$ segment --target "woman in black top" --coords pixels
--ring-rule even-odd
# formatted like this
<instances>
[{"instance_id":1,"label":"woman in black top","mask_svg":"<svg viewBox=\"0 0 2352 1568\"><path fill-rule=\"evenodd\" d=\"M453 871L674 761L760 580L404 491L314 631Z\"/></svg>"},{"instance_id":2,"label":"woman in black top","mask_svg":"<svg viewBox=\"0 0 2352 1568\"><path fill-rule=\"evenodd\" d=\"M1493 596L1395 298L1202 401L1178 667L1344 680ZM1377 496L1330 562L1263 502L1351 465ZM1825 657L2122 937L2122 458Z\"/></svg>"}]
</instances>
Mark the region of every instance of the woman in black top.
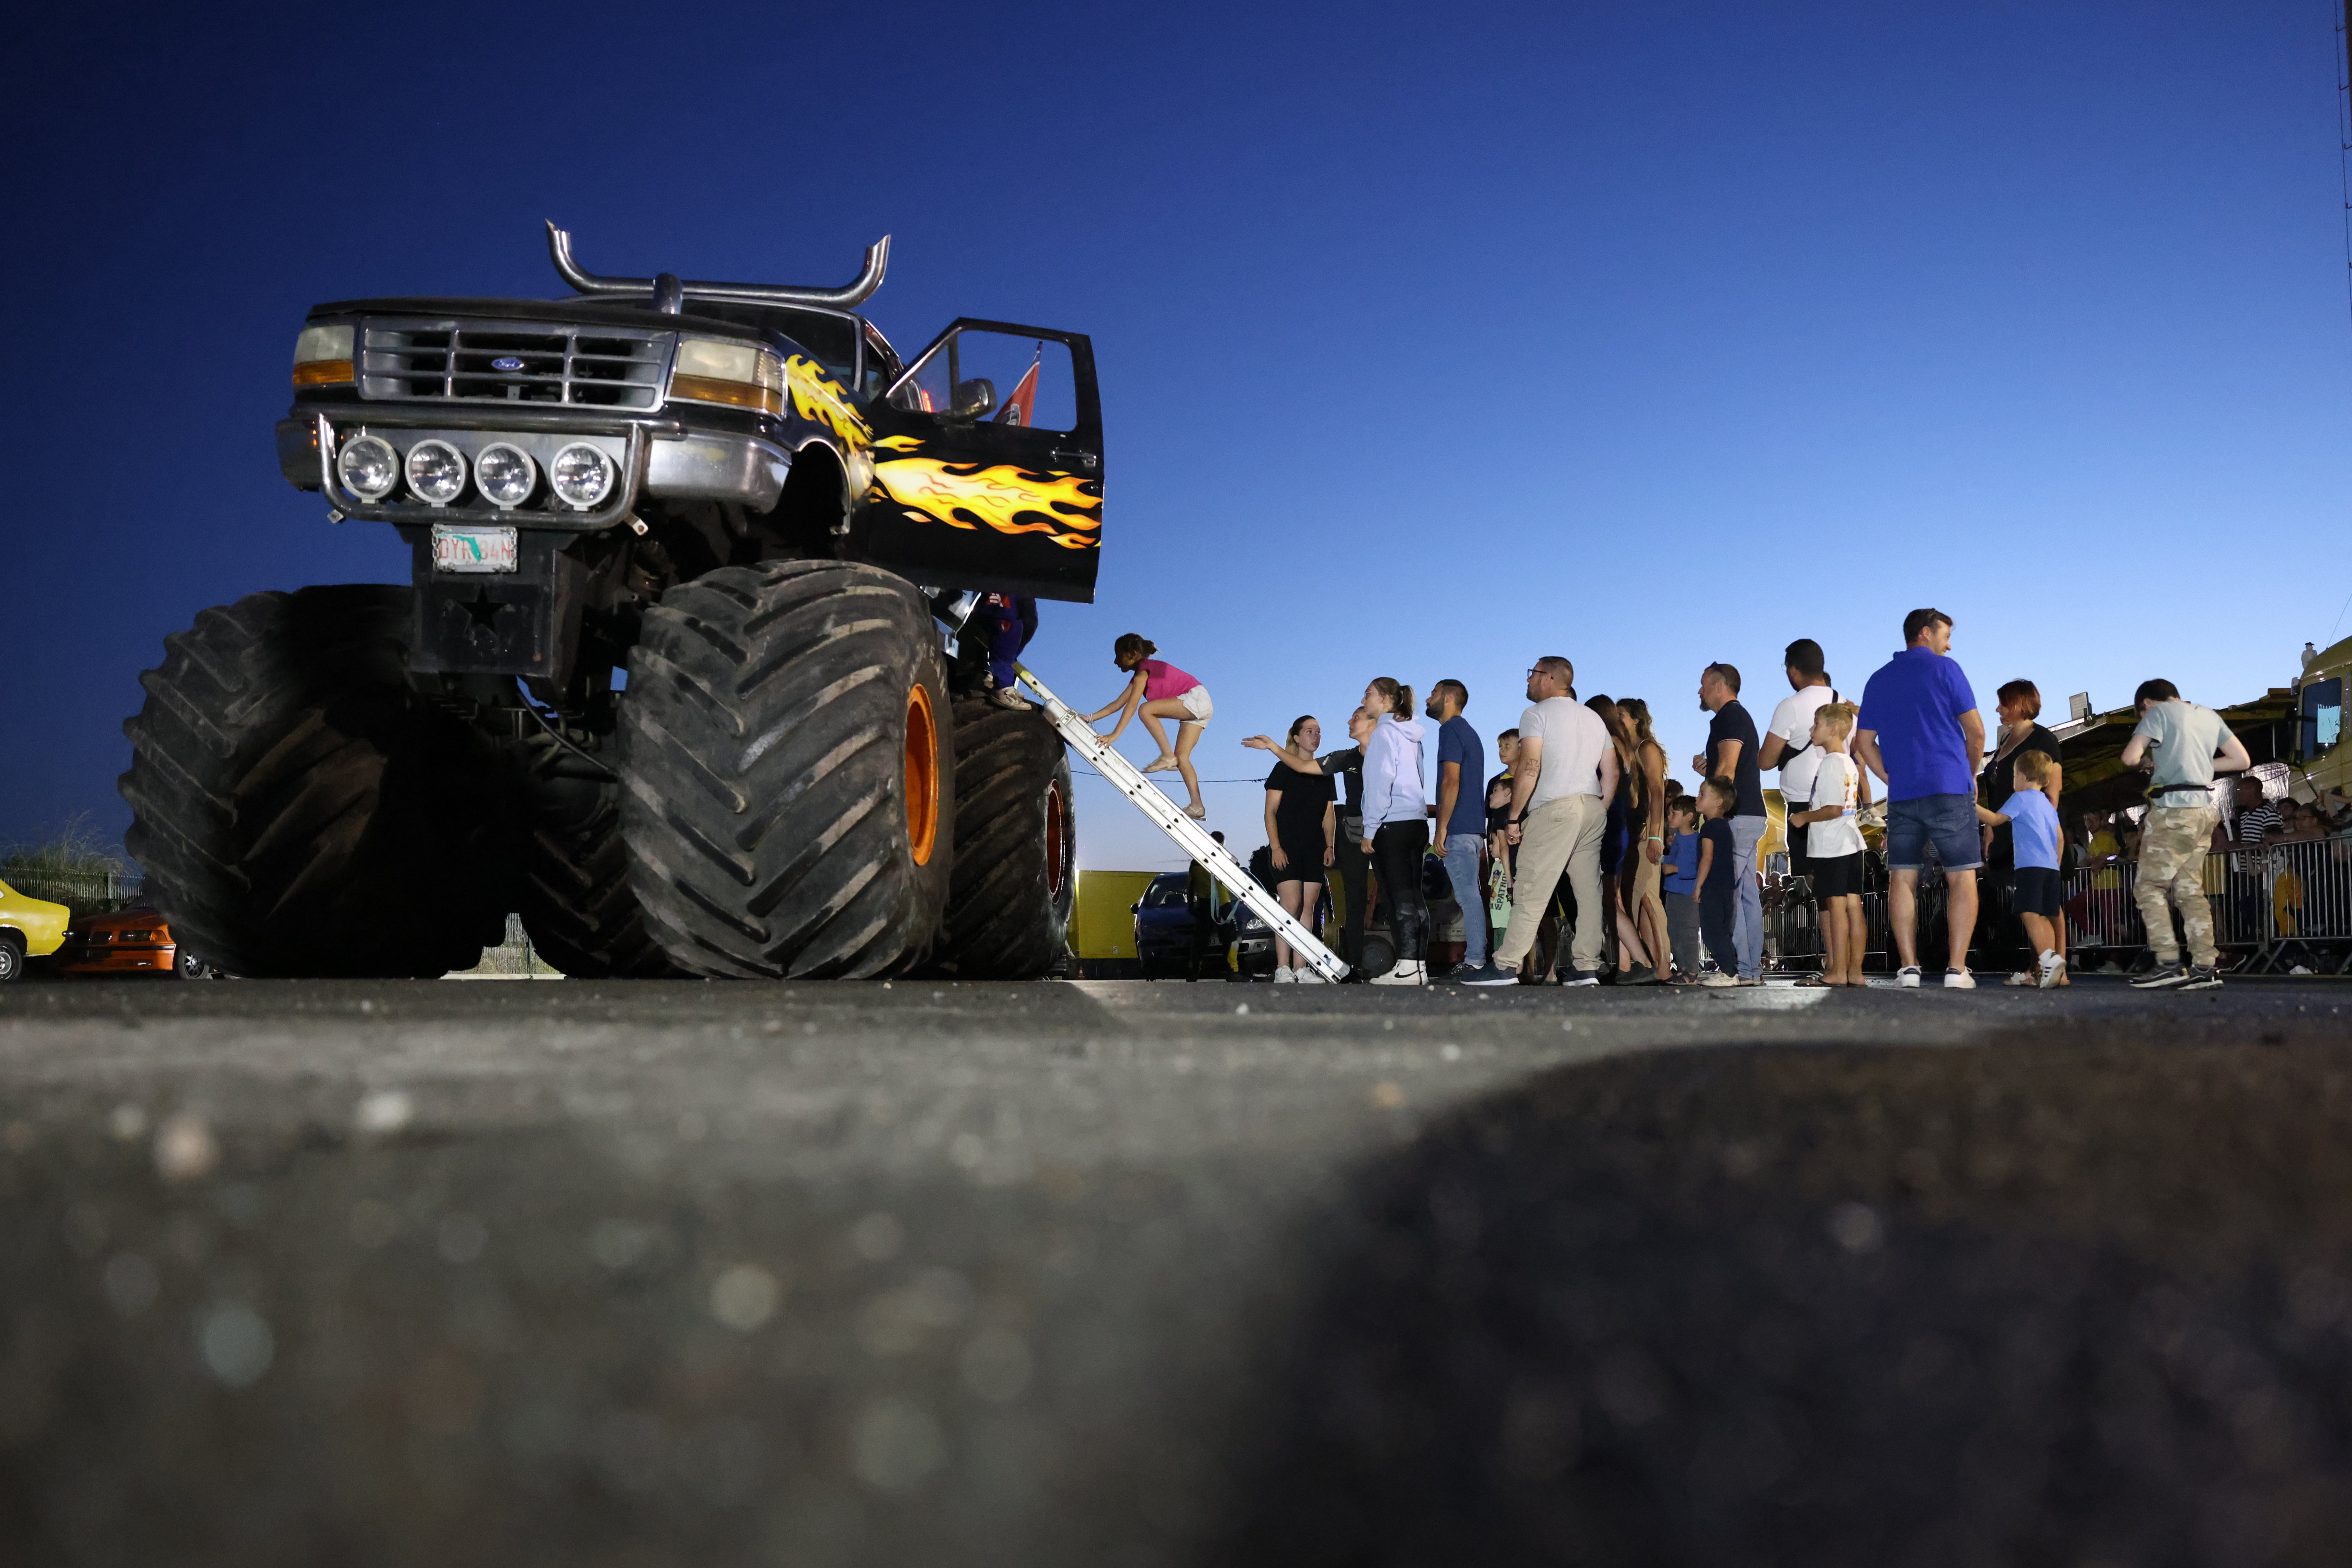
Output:
<instances>
[{"instance_id":1,"label":"woman in black top","mask_svg":"<svg viewBox=\"0 0 2352 1568\"><path fill-rule=\"evenodd\" d=\"M1338 818L1334 781L1327 773L1300 771L1286 760L1278 760L1266 779L1265 817L1277 895L1284 907L1312 931L1325 869L1334 862ZM1317 982L1322 977L1311 966L1294 966L1295 953L1279 933L1276 934L1276 983ZM1284 748L1311 758L1322 738L1319 722L1304 715L1290 727Z\"/></svg>"},{"instance_id":2,"label":"woman in black top","mask_svg":"<svg viewBox=\"0 0 2352 1568\"><path fill-rule=\"evenodd\" d=\"M2046 791L2055 809L2063 784L2058 737L2037 722L2042 705L2036 685L2021 678L2000 686L1997 695L2000 727L1995 753L1980 774L1979 800L1997 812L2016 790L2015 768L2019 758L2030 750L2046 753L2053 764ZM1995 887L2007 884L2014 869L2014 850L2010 824L2004 822L1984 831L1987 881ZM1998 927L2003 945L2031 951L2022 928L2013 914L2006 914ZM2066 936L2063 917L2054 922L2058 953L2064 957ZM2062 967L2059 984L2068 984L2066 971Z\"/></svg>"}]
</instances>

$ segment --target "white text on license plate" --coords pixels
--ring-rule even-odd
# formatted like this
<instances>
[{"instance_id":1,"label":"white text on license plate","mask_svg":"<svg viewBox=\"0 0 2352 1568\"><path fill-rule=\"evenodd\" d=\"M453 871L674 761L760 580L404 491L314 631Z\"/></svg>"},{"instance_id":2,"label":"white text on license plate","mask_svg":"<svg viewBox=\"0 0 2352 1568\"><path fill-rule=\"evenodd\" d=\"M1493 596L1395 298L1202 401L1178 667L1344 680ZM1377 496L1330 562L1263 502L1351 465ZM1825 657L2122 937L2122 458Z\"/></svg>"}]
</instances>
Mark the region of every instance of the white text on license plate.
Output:
<instances>
[{"instance_id":1,"label":"white text on license plate","mask_svg":"<svg viewBox=\"0 0 2352 1568\"><path fill-rule=\"evenodd\" d=\"M435 525L431 538L436 570L457 573L510 573L518 570L518 530L511 527L467 528Z\"/></svg>"}]
</instances>

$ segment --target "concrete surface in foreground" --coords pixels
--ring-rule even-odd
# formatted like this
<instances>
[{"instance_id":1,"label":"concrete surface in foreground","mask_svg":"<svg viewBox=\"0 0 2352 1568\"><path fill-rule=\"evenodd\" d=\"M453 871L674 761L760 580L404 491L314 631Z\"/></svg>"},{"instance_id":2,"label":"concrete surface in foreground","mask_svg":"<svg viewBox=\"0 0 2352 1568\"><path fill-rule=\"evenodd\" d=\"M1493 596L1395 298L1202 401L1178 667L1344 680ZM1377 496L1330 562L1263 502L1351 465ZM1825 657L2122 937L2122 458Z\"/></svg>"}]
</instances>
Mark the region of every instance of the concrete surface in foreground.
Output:
<instances>
[{"instance_id":1,"label":"concrete surface in foreground","mask_svg":"<svg viewBox=\"0 0 2352 1568\"><path fill-rule=\"evenodd\" d=\"M1137 1563L1462 1560L1957 1562L2343 1561L2345 1447L2352 1306L2329 1154L2352 1110L2351 985L2240 982L2217 994L2153 998L2093 980L2062 993L1434 991L1112 982L1004 986L292 982L25 984L0 1002L0 1531L28 1563ZM2277 1337L2184 1364L2182 1388L2218 1412L2178 1443L2179 1400L2117 1416L2108 1344L2225 1333L2244 1280L2273 1280ZM1938 1435L1867 1505L1841 1479L1906 1452L1912 1414ZM2020 1312L2043 1325L2038 1361L2013 1362ZM2178 1491L2179 1521L2135 1499ZM2132 1093L2189 1085L2144 1113Z\"/></svg>"}]
</instances>

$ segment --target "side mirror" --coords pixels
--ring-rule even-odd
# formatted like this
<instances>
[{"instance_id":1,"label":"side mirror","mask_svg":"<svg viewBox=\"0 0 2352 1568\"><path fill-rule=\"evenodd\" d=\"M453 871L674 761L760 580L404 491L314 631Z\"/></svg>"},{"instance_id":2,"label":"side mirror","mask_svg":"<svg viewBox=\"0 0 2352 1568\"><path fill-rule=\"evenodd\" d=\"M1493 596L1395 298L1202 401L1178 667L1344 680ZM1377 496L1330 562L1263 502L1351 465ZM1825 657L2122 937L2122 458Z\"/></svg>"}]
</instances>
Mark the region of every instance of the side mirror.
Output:
<instances>
[{"instance_id":1,"label":"side mirror","mask_svg":"<svg viewBox=\"0 0 2352 1568\"><path fill-rule=\"evenodd\" d=\"M951 406L945 416L952 419L971 420L992 412L997 406L996 392L992 382L984 378L974 378L959 382L955 387Z\"/></svg>"},{"instance_id":2,"label":"side mirror","mask_svg":"<svg viewBox=\"0 0 2352 1568\"><path fill-rule=\"evenodd\" d=\"M1139 902L1130 905L1130 914L1139 913L1143 905Z\"/></svg>"}]
</instances>

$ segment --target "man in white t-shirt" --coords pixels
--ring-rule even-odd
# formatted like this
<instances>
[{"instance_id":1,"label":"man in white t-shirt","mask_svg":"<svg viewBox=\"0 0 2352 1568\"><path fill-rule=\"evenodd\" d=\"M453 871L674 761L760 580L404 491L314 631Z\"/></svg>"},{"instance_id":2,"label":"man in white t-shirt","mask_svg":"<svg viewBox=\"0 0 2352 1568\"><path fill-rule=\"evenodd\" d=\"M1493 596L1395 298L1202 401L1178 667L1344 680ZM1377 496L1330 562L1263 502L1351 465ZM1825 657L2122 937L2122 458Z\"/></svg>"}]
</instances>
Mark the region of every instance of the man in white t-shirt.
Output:
<instances>
[{"instance_id":1,"label":"man in white t-shirt","mask_svg":"<svg viewBox=\"0 0 2352 1568\"><path fill-rule=\"evenodd\" d=\"M1596 986L1609 910L1601 891L1599 853L1606 821L1606 803L1617 791L1618 757L1602 719L1572 697L1573 666L1562 656L1540 658L1528 674L1527 695L1531 704L1520 719L1511 802L1506 810L1506 839L1518 847L1512 879L1517 890L1508 927L1487 969L1465 979L1468 985L1516 985L1518 967L1532 948L1552 891L1566 870L1577 904L1569 986Z\"/></svg>"},{"instance_id":2,"label":"man in white t-shirt","mask_svg":"<svg viewBox=\"0 0 2352 1568\"><path fill-rule=\"evenodd\" d=\"M1825 658L1819 643L1806 637L1789 643L1784 654L1785 673L1794 693L1777 706L1759 747L1758 762L1763 769L1780 768L1780 788L1785 810L1791 814L1801 812L1812 799L1813 780L1824 751L1811 741L1812 722L1822 707L1839 699L1824 670ZM1807 875L1810 857L1810 827L1791 824L1786 829L1790 875Z\"/></svg>"}]
</instances>

